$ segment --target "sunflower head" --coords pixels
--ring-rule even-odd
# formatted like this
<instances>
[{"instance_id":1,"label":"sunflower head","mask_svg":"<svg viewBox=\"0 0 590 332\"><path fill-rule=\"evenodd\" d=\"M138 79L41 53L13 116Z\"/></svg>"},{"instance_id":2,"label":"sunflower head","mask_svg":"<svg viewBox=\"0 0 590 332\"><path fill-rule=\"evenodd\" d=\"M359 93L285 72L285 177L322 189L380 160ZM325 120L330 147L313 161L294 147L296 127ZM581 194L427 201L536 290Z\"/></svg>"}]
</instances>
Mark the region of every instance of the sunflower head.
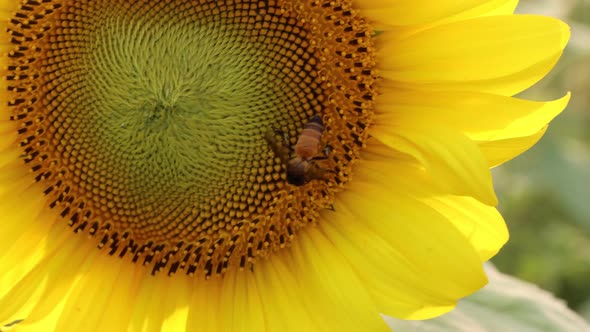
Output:
<instances>
[{"instance_id":1,"label":"sunflower head","mask_svg":"<svg viewBox=\"0 0 590 332\"><path fill-rule=\"evenodd\" d=\"M112 255L132 257L134 261L171 273L223 274L227 269L244 267L288 244L300 228L316 222L319 212L332 204L334 194L348 180L353 162L357 159L367 134L376 79L371 25L354 14L350 4L314 1L297 4L280 4L276 2L210 3L199 5L180 2L51 2L21 6L7 27L13 49L8 55L8 103L11 120L18 129L21 158L43 188L50 208L57 211L74 232L85 232ZM310 137L303 128L312 116L327 124L317 131L315 146L301 159L298 152L306 142L297 143L299 137ZM270 130L281 131L285 140L282 149L295 150L284 155L274 153L264 133ZM321 144L332 147L321 167L314 160ZM333 175L308 183L314 173L326 169Z\"/></svg>"}]
</instances>

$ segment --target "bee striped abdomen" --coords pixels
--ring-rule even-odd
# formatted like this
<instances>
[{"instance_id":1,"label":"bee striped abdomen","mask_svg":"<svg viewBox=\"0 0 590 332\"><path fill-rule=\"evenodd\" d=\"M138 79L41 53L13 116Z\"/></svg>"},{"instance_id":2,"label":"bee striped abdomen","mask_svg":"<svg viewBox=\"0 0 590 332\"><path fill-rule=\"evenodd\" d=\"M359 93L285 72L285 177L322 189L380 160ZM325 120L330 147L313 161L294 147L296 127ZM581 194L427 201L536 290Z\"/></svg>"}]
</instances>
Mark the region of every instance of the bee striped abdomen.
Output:
<instances>
[{"instance_id":1,"label":"bee striped abdomen","mask_svg":"<svg viewBox=\"0 0 590 332\"><path fill-rule=\"evenodd\" d=\"M315 114L304 127L303 131L299 137L294 149L297 156L305 160L309 160L315 156L319 150L320 142L323 130L323 125L321 117Z\"/></svg>"}]
</instances>

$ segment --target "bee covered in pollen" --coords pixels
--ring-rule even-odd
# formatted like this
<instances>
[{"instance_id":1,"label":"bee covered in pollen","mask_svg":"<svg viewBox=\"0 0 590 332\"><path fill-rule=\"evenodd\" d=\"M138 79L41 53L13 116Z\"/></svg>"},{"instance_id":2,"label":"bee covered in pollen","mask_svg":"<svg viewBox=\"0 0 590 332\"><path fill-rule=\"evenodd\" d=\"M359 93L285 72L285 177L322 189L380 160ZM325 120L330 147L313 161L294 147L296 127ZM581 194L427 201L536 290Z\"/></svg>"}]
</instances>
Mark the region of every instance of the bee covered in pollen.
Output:
<instances>
[{"instance_id":1,"label":"bee covered in pollen","mask_svg":"<svg viewBox=\"0 0 590 332\"><path fill-rule=\"evenodd\" d=\"M282 131L276 130L271 130L267 131L265 138L273 150L276 156L285 164L288 183L297 186L301 186L315 179L325 179L326 174L331 171L322 168L316 164L316 160L326 160L331 148L328 144L323 150L323 154L319 154L320 150L320 144L323 131L323 123L320 115L314 115L305 125L294 147L290 146L287 138ZM277 141L276 134L282 135L284 142L280 143Z\"/></svg>"}]
</instances>

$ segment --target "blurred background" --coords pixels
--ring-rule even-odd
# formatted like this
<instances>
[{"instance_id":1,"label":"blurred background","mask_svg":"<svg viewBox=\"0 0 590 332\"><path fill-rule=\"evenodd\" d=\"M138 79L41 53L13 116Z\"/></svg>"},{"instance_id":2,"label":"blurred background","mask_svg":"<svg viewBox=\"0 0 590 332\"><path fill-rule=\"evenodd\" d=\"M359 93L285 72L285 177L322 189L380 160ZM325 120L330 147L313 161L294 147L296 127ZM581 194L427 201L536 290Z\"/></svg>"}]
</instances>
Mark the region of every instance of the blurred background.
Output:
<instances>
[{"instance_id":1,"label":"blurred background","mask_svg":"<svg viewBox=\"0 0 590 332\"><path fill-rule=\"evenodd\" d=\"M493 261L499 270L534 283L567 301L568 306L590 321L590 0L521 0L517 12L542 14L559 18L570 24L572 36L564 55L552 73L537 85L519 96L533 100L549 100L561 97L568 91L572 91L572 98L568 107L560 116L556 118L541 141L525 154L493 170L496 190L500 200L499 208L506 220L511 234L509 242Z\"/></svg>"}]
</instances>

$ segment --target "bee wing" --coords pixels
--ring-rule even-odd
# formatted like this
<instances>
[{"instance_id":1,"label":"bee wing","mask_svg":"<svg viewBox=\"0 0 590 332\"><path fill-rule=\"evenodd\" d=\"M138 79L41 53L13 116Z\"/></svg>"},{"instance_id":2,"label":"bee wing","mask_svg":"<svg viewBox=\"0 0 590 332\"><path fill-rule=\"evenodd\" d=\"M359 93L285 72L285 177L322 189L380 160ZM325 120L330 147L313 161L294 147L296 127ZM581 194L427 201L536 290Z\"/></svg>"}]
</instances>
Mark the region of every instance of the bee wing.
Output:
<instances>
[{"instance_id":1,"label":"bee wing","mask_svg":"<svg viewBox=\"0 0 590 332\"><path fill-rule=\"evenodd\" d=\"M286 164L290 158L290 150L286 143L278 139L276 131L269 128L265 133L265 139L268 143L272 149L275 155L280 158L282 162Z\"/></svg>"}]
</instances>

